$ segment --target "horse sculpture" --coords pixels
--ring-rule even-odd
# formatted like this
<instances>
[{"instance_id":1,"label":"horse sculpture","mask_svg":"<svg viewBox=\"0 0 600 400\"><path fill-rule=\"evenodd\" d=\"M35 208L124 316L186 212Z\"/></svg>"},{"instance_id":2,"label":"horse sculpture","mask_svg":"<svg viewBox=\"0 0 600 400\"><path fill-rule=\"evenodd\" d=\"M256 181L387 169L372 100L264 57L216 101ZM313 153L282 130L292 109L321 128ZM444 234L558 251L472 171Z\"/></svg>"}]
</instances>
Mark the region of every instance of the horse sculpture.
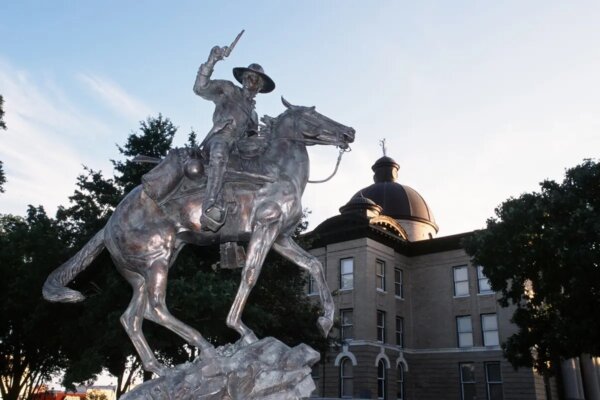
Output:
<instances>
[{"instance_id":1,"label":"horse sculpture","mask_svg":"<svg viewBox=\"0 0 600 400\"><path fill-rule=\"evenodd\" d=\"M105 226L74 256L50 274L43 287L43 298L55 302L77 302L85 299L81 293L65 286L95 259L103 249L107 248L117 269L133 288L133 296L120 320L140 356L144 369L163 376L167 368L157 361L141 330L143 319L148 319L169 329L202 351L202 357L216 356L214 347L196 330L171 315L165 303L168 270L184 245L190 243L202 246L237 240L247 242L246 255L241 282L225 323L238 332L243 342L249 344L258 340L254 333L240 319L250 292L257 280L266 256L271 248L310 273L317 286L323 311L318 320L319 329L326 337L332 326L334 314L334 303L326 283L322 265L316 258L297 245L291 237L302 216L301 198L309 177L309 162L306 146L316 144L334 145L346 150L354 138L354 130L319 114L314 107L293 106L282 98L287 109L279 116L268 121L269 129L265 136L268 145L259 161L261 176L269 177L258 183L249 178L259 173L239 174L237 182L226 183L222 191L230 191L237 202L222 229L216 233L203 230L199 223L202 210L203 187L188 195L170 196L168 202L162 205L150 197L141 185L132 190L120 203Z\"/></svg>"}]
</instances>

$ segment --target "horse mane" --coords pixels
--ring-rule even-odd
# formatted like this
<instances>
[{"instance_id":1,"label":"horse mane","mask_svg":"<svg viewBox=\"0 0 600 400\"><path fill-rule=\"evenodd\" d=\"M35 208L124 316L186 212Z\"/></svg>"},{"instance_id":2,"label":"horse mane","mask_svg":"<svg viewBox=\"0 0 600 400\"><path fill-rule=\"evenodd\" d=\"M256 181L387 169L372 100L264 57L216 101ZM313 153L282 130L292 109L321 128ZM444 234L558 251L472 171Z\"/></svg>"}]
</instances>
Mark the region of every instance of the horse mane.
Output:
<instances>
[{"instance_id":1,"label":"horse mane","mask_svg":"<svg viewBox=\"0 0 600 400\"><path fill-rule=\"evenodd\" d=\"M276 117L272 117L265 114L260 120L263 125L260 125L259 130L260 134L271 138L277 125L284 117L300 108L295 106L293 108L288 108L284 110L281 114Z\"/></svg>"},{"instance_id":2,"label":"horse mane","mask_svg":"<svg viewBox=\"0 0 600 400\"><path fill-rule=\"evenodd\" d=\"M272 117L266 114L259 120L264 124L259 126L259 133L264 136L271 137L273 133L274 127L276 122L279 117Z\"/></svg>"}]
</instances>

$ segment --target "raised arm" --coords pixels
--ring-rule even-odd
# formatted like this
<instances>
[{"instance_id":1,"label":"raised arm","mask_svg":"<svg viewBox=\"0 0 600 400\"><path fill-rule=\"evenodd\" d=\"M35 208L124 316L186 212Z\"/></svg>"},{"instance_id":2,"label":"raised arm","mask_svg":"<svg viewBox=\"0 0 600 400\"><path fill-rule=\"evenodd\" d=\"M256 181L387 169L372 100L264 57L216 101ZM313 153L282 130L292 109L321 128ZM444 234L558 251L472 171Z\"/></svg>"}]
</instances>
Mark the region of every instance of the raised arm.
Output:
<instances>
[{"instance_id":1,"label":"raised arm","mask_svg":"<svg viewBox=\"0 0 600 400\"><path fill-rule=\"evenodd\" d=\"M225 58L228 53L228 47L214 46L211 51L207 61L200 66L193 89L196 94L203 97L209 96L211 93L211 80L210 78L213 72L215 64L219 61Z\"/></svg>"}]
</instances>

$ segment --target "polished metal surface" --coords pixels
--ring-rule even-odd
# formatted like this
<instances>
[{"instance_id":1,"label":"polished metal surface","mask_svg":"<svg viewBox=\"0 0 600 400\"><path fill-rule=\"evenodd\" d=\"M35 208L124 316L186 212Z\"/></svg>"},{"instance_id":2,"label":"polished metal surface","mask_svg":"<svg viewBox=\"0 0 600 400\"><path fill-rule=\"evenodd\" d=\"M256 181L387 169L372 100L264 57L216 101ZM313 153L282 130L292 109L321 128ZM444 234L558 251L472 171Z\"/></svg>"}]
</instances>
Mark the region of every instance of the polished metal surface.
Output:
<instances>
[{"instance_id":1,"label":"polished metal surface","mask_svg":"<svg viewBox=\"0 0 600 400\"><path fill-rule=\"evenodd\" d=\"M203 230L200 222L207 184L206 174L210 175L211 165L188 149L173 150L155 169L162 173L149 173L145 183L132 190L116 208L108 223L71 259L51 273L43 287L43 295L48 301L74 302L84 300L84 295L65 286L104 249L108 249L118 270L133 288L133 297L120 320L139 354L146 370L165 376L168 370L157 361L142 332L142 321L148 319L166 327L202 350L202 358L217 356L215 349L198 331L171 315L165 303L168 271L184 244L208 245L236 241L247 242L241 283L226 320L227 325L242 335L240 343L248 345L257 341L257 336L240 320L249 295L258 278L267 253L272 249L309 272L317 287L324 313L318 320L318 328L326 336L333 325L334 305L320 261L293 242L292 235L302 216L301 197L309 177L309 162L306 146L316 144L331 145L346 149L354 139L354 130L319 114L314 107L295 106L282 99L286 110L277 118L265 117L263 128L254 136L266 146L252 158L246 159L240 155L232 154L224 176L224 185L218 196L228 211L224 226L217 232Z\"/></svg>"}]
</instances>

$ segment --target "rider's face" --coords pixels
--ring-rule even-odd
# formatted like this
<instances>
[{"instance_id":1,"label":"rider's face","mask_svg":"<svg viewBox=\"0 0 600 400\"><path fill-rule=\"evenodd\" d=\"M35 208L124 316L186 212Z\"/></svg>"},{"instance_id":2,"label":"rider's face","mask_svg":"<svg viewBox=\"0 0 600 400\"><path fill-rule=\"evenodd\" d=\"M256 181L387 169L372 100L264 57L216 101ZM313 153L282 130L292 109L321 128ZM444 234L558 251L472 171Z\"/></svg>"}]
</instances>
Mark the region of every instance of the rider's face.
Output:
<instances>
[{"instance_id":1,"label":"rider's face","mask_svg":"<svg viewBox=\"0 0 600 400\"><path fill-rule=\"evenodd\" d=\"M262 80L260 76L251 72L246 72L243 76L242 82L244 87L251 91L255 93L259 91L262 86Z\"/></svg>"}]
</instances>

